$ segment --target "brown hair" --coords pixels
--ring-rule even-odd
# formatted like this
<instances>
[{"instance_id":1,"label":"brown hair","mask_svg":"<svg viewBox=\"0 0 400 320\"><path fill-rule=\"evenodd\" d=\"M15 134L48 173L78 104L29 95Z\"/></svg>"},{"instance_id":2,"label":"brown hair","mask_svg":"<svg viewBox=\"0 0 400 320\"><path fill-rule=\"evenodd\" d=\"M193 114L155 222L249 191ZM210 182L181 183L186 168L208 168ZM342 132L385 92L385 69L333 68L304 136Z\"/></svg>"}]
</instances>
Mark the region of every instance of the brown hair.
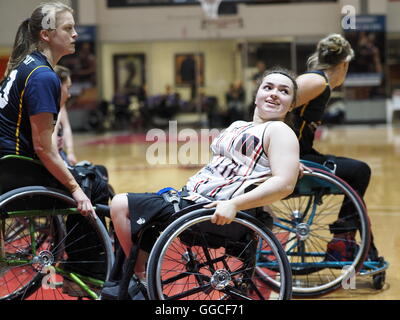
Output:
<instances>
[{"instance_id":1,"label":"brown hair","mask_svg":"<svg viewBox=\"0 0 400 320\"><path fill-rule=\"evenodd\" d=\"M22 22L18 29L15 39L12 53L8 62L7 68L5 74L6 78L12 70L18 67L25 57L37 49L37 47L40 42L40 30L54 29L56 27L57 17L58 14L66 11L73 13L73 9L66 5L60 2L50 2L46 3L43 3L36 7L30 18Z\"/></svg>"},{"instance_id":2,"label":"brown hair","mask_svg":"<svg viewBox=\"0 0 400 320\"><path fill-rule=\"evenodd\" d=\"M342 35L338 34L332 34L320 40L317 45L317 50L308 58L307 65L308 70L324 70L335 66L344 61L350 61L354 56L354 52L350 44Z\"/></svg>"}]
</instances>

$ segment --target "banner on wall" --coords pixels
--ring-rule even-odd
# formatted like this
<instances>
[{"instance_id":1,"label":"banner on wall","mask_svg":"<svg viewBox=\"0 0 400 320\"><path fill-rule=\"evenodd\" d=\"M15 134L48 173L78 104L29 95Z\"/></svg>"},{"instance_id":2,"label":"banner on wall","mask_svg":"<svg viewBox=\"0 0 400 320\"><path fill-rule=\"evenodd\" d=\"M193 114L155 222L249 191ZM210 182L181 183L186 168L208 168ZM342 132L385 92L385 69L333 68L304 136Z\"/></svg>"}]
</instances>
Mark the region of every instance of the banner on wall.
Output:
<instances>
[{"instance_id":1,"label":"banner on wall","mask_svg":"<svg viewBox=\"0 0 400 320\"><path fill-rule=\"evenodd\" d=\"M386 17L383 15L356 15L356 28L352 29L344 30L344 34L346 38L350 43L355 53L355 57L350 64L347 78L345 82L345 87L365 87L357 91L363 95L354 98L362 98L366 99L385 94L384 83L385 79L384 74L386 59L386 54L385 50L386 44Z\"/></svg>"},{"instance_id":2,"label":"banner on wall","mask_svg":"<svg viewBox=\"0 0 400 320\"><path fill-rule=\"evenodd\" d=\"M78 36L76 46L76 51L74 55L65 56L60 62L60 64L70 69L71 73L72 86L70 90L71 96L69 103L69 109L93 109L97 108L99 103L98 98L97 82L96 63L96 43L97 31L95 26L78 26L77 29Z\"/></svg>"}]
</instances>

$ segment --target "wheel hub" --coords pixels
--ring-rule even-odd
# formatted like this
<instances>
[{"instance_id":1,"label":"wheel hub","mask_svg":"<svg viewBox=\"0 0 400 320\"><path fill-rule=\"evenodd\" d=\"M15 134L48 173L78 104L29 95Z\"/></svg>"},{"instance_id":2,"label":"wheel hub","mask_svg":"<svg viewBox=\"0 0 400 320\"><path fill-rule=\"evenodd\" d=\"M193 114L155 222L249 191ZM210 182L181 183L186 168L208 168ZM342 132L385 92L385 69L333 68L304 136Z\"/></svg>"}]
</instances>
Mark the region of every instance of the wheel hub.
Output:
<instances>
[{"instance_id":1,"label":"wheel hub","mask_svg":"<svg viewBox=\"0 0 400 320\"><path fill-rule=\"evenodd\" d=\"M33 263L36 264L40 265L42 267L51 266L54 262L54 258L53 254L49 251L45 250L40 252L39 255L33 258Z\"/></svg>"},{"instance_id":2,"label":"wheel hub","mask_svg":"<svg viewBox=\"0 0 400 320\"><path fill-rule=\"evenodd\" d=\"M211 282L210 282L212 287L217 290L222 290L227 286L229 285L231 281L231 277L229 272L227 270L221 269L222 270L217 270L211 278Z\"/></svg>"},{"instance_id":3,"label":"wheel hub","mask_svg":"<svg viewBox=\"0 0 400 320\"><path fill-rule=\"evenodd\" d=\"M190 261L195 261L197 259L197 255L186 251L183 255L182 253L182 260L187 263L192 262Z\"/></svg>"},{"instance_id":4,"label":"wheel hub","mask_svg":"<svg viewBox=\"0 0 400 320\"><path fill-rule=\"evenodd\" d=\"M309 225L305 223L302 223L296 226L296 233L300 240L304 241L305 240L309 237L310 229Z\"/></svg>"}]
</instances>

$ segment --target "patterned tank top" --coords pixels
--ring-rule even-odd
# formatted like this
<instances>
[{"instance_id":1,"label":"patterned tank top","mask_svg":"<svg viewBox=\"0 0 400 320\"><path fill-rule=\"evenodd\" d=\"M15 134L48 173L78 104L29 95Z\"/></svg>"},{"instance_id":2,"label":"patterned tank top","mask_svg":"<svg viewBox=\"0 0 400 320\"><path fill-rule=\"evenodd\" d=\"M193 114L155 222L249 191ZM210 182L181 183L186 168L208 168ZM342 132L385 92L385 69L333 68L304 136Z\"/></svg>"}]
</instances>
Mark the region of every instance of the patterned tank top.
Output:
<instances>
[{"instance_id":1,"label":"patterned tank top","mask_svg":"<svg viewBox=\"0 0 400 320\"><path fill-rule=\"evenodd\" d=\"M264 133L267 127L271 122L260 124L255 124L251 122L238 121L233 123L212 142L211 149L213 155L210 163L189 179L186 188L190 196L185 198L198 202L206 199L219 200L227 200L237 196L246 192L255 185L263 182L271 176L271 171L269 161L263 147L263 141Z\"/></svg>"}]
</instances>

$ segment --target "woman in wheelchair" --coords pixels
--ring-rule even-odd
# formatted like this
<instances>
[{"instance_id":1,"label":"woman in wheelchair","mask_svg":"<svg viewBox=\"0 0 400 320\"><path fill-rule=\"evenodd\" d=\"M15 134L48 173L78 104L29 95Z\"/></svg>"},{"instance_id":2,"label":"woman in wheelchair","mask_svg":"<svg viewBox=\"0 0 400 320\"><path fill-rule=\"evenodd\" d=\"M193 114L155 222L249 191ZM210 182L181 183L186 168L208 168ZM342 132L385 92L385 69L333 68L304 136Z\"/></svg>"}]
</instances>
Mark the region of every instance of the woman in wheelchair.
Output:
<instances>
[{"instance_id":1,"label":"woman in wheelchair","mask_svg":"<svg viewBox=\"0 0 400 320\"><path fill-rule=\"evenodd\" d=\"M64 190L70 193L75 201L79 212L84 216L92 215L96 217L92 203L108 204L109 196L107 183L98 178L94 180L90 199L80 187L82 176L75 168L68 169L61 157L56 146L52 142L52 136L60 107L60 96L61 90L60 79L54 71L54 68L62 57L74 53L77 35L72 9L64 4L58 2L42 3L35 9L30 18L23 21L17 32L14 47L6 70L4 79L0 85L0 157L9 156L18 156L20 161L8 160L2 160L2 172L13 178L8 179L6 184L1 186L3 193L10 190L43 182L43 186L54 187ZM79 215L70 215L67 221L67 230L71 224L80 224L80 219L85 220ZM24 157L38 161L22 161ZM71 253L68 258L73 260L75 256ZM78 232L85 232L84 227ZM36 164L40 162L43 166Z\"/></svg>"},{"instance_id":2,"label":"woman in wheelchair","mask_svg":"<svg viewBox=\"0 0 400 320\"><path fill-rule=\"evenodd\" d=\"M211 222L220 226L231 223L238 212L266 206L291 194L296 183L299 173L299 149L298 142L294 133L284 122L286 115L295 103L297 87L295 80L288 71L278 69L265 72L255 97L255 110L252 122L238 121L233 123L213 141L211 147L213 154L210 163L189 179L186 185L182 190L179 203L180 209L196 203L207 203L204 208L215 208ZM165 220L176 211L173 204L166 200L165 196L151 193L139 194L128 193L115 196L111 205L111 215L116 234L126 257L130 255L133 244L132 240L135 234L149 222L156 220ZM145 266L146 260L154 242L144 239L145 246L141 246L135 266L135 273L140 282L146 282ZM106 287L103 292L107 291Z\"/></svg>"},{"instance_id":3,"label":"woman in wheelchair","mask_svg":"<svg viewBox=\"0 0 400 320\"><path fill-rule=\"evenodd\" d=\"M370 167L364 162L358 160L319 153L313 146L316 130L322 124L322 120L333 89L342 85L346 77L350 61L354 57L354 53L348 41L338 34L332 34L320 40L315 53L310 56L307 63L308 71L297 78L298 90L298 96L295 110L291 114L291 122L299 140L300 148L300 158L306 160L334 167L335 174L346 182L363 197L369 184L371 173ZM353 221L350 232L342 231L349 230L348 220L344 226L342 217L352 215L354 208L350 203L345 201L339 214L339 218L334 229L339 230L335 235L335 239L340 238L345 241L329 244L328 250L332 256L337 256L340 252L334 252L336 249L340 251L340 246L353 242L344 240L352 235L357 228L357 221ZM371 239L370 258L376 260L379 255Z\"/></svg>"}]
</instances>

